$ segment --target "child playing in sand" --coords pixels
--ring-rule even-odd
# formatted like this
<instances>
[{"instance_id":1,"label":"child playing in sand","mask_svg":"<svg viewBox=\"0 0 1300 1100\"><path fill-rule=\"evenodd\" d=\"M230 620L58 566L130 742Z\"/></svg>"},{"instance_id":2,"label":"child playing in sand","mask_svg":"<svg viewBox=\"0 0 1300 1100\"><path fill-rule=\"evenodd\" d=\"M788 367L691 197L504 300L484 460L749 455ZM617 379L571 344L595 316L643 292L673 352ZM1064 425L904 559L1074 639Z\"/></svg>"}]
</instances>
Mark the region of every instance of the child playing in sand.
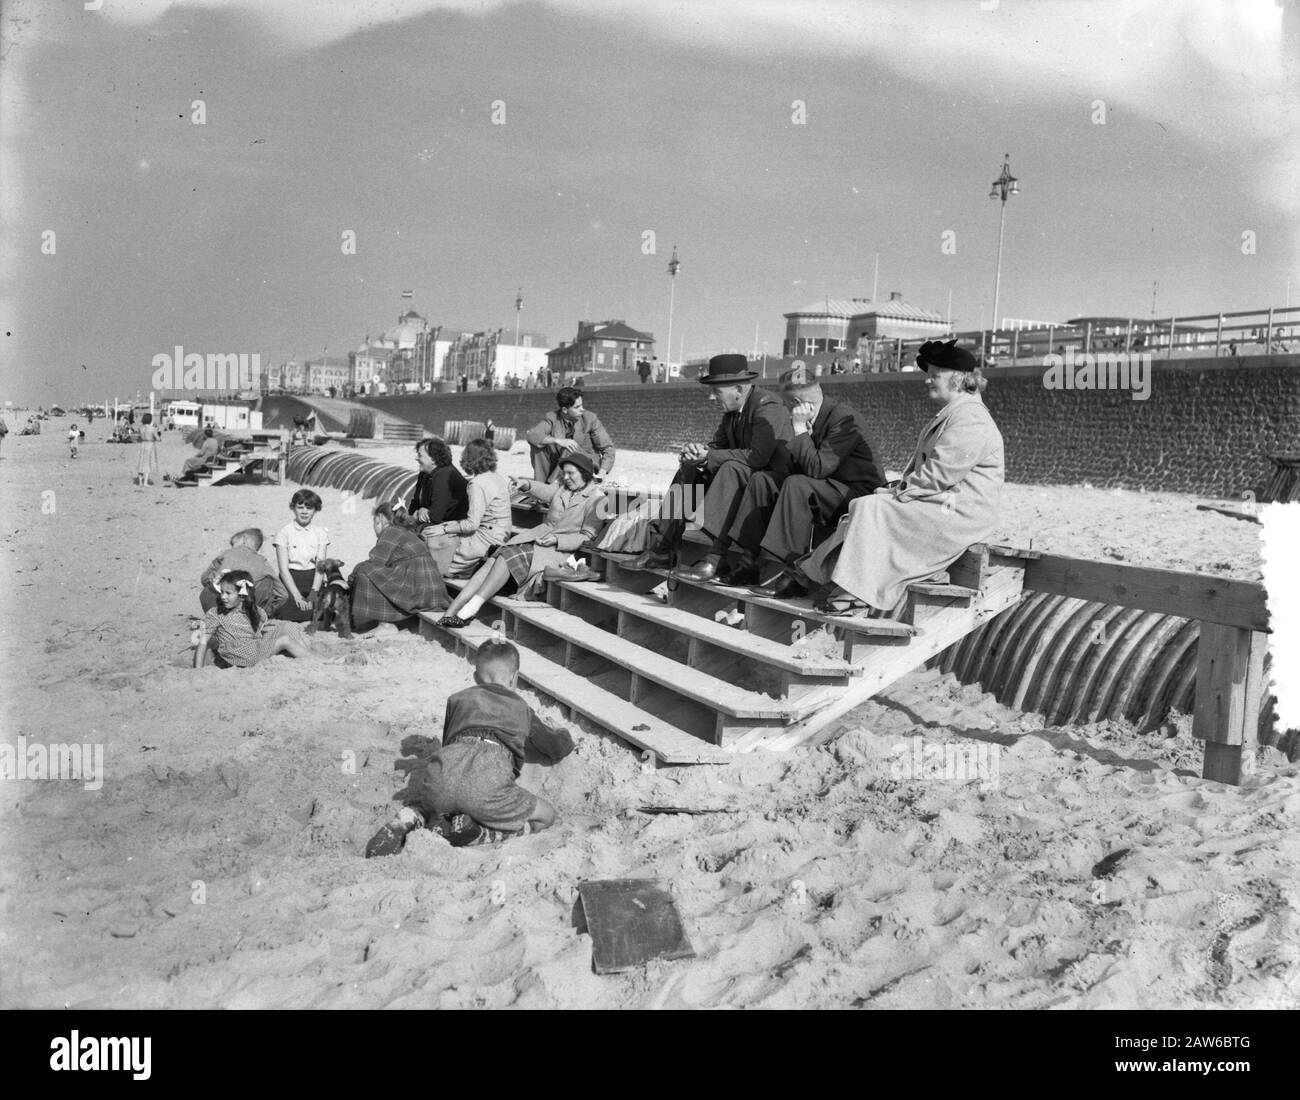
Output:
<instances>
[{"instance_id":1,"label":"child playing in sand","mask_svg":"<svg viewBox=\"0 0 1300 1100\"><path fill-rule=\"evenodd\" d=\"M325 528L312 526L313 519L322 509L322 500L314 491L303 489L293 493L290 506L295 520L280 529L271 541L276 551L277 572L289 595L276 612L278 618L303 623L310 620L313 596L324 581L324 574L317 569L317 564L328 557L329 534Z\"/></svg>"},{"instance_id":2,"label":"child playing in sand","mask_svg":"<svg viewBox=\"0 0 1300 1100\"><path fill-rule=\"evenodd\" d=\"M396 854L403 848L407 833L428 824L456 846L478 845L545 829L556 821L555 808L546 800L520 787L516 781L527 749L535 749L553 764L571 753L574 744L567 730L548 727L515 691L519 667L519 652L512 643L494 641L483 644L475 654L475 685L452 695L447 704L441 747L432 752L423 768L412 772L407 805L368 842L366 857Z\"/></svg>"},{"instance_id":3,"label":"child playing in sand","mask_svg":"<svg viewBox=\"0 0 1300 1100\"><path fill-rule=\"evenodd\" d=\"M70 457L74 459L78 457L78 446L80 437L80 433L76 424L73 424L70 429L68 437L70 450Z\"/></svg>"},{"instance_id":4,"label":"child playing in sand","mask_svg":"<svg viewBox=\"0 0 1300 1100\"><path fill-rule=\"evenodd\" d=\"M222 576L236 570L248 573L253 579L254 596L256 604L270 617L288 597L287 591L270 564L260 552L264 537L261 529L249 528L235 533L229 540L229 548L217 556L200 575L200 605L205 612L218 604L219 582Z\"/></svg>"},{"instance_id":5,"label":"child playing in sand","mask_svg":"<svg viewBox=\"0 0 1300 1100\"><path fill-rule=\"evenodd\" d=\"M206 665L208 650L212 649L227 663L236 667L249 667L277 654L284 653L296 658L310 657L313 650L297 624L280 622L269 623L266 615L255 601L252 576L246 572L237 570L225 574L220 581L219 606L209 609L203 621L203 635L199 640L195 655L195 668Z\"/></svg>"}]
</instances>

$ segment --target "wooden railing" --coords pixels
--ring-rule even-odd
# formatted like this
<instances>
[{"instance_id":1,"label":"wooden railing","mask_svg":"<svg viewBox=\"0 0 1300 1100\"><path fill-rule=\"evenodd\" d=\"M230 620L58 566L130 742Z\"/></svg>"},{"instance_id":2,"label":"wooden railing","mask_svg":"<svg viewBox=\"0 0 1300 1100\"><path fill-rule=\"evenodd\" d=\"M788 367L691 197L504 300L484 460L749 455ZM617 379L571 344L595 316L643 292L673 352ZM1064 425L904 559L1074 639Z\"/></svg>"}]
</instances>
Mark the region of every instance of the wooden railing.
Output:
<instances>
[{"instance_id":1,"label":"wooden railing","mask_svg":"<svg viewBox=\"0 0 1300 1100\"><path fill-rule=\"evenodd\" d=\"M945 338L956 337L963 346L981 349L986 363L991 367L1041 364L1047 354L1149 353L1155 358L1239 357L1249 355L1300 353L1300 306L1148 320L1126 320L1121 322L1089 321L1083 324L950 332ZM864 370L892 371L911 366L923 339L888 339L864 340L860 355ZM816 359L836 357L851 364L856 350L850 348L837 352L818 352Z\"/></svg>"}]
</instances>

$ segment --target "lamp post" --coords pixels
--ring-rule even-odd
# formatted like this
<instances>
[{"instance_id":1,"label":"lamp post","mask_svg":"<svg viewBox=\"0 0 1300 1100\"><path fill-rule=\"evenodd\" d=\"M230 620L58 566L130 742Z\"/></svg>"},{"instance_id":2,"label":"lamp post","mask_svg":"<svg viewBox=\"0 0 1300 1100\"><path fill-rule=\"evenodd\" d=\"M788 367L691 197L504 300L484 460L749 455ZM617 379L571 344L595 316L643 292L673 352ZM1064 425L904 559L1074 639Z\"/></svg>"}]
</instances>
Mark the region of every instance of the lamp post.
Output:
<instances>
[{"instance_id":1,"label":"lamp post","mask_svg":"<svg viewBox=\"0 0 1300 1100\"><path fill-rule=\"evenodd\" d=\"M522 306L522 288L517 289L517 295L515 300L516 314L516 326L512 370L513 374L517 379L519 375L518 368L519 337L520 331L520 313Z\"/></svg>"},{"instance_id":2,"label":"lamp post","mask_svg":"<svg viewBox=\"0 0 1300 1100\"><path fill-rule=\"evenodd\" d=\"M670 276L670 304L667 343L667 359L671 359L671 342L673 322L673 314L675 295L675 278L680 267L676 246L674 245L668 268L668 272Z\"/></svg>"},{"instance_id":3,"label":"lamp post","mask_svg":"<svg viewBox=\"0 0 1300 1100\"><path fill-rule=\"evenodd\" d=\"M995 294L993 306L992 326L995 332L998 326L998 313L1006 203L1009 196L1019 194L1018 179L1010 174L1009 153L1004 155L1004 162L1000 176L993 182L989 197L993 199L1000 199L1001 204L995 284Z\"/></svg>"}]
</instances>

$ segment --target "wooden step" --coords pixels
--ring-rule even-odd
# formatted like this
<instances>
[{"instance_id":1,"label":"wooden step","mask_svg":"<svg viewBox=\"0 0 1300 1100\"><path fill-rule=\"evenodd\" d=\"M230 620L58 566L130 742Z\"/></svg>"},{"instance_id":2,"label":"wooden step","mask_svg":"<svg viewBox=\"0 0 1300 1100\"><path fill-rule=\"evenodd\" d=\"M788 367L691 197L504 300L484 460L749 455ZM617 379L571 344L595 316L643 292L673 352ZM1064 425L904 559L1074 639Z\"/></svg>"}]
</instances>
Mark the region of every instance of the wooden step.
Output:
<instances>
[{"instance_id":1,"label":"wooden step","mask_svg":"<svg viewBox=\"0 0 1300 1100\"><path fill-rule=\"evenodd\" d=\"M554 699L563 706L616 733L620 738L654 754L657 760L671 764L717 764L730 762L734 757L702 739L664 721L626 700L591 683L590 679L572 671L524 647L520 647L520 678L536 690ZM425 637L445 636L473 651L485 642L501 637L484 623L476 622L461 630L445 630L436 625L442 612L420 612L421 632Z\"/></svg>"},{"instance_id":2,"label":"wooden step","mask_svg":"<svg viewBox=\"0 0 1300 1100\"><path fill-rule=\"evenodd\" d=\"M917 594L958 599L972 600L979 595L978 589L954 584L919 582L914 582L907 585L907 591Z\"/></svg>"},{"instance_id":3,"label":"wooden step","mask_svg":"<svg viewBox=\"0 0 1300 1100\"><path fill-rule=\"evenodd\" d=\"M613 572L607 574L607 579L620 586L635 585L632 579L638 576L655 576L660 581L669 581L674 585L686 586L724 597L733 602L763 608L791 618L865 635L911 637L921 632L917 626L887 619L848 619L815 611L809 598L780 600L755 594L748 587L689 580L673 574L669 570L654 568L638 570L627 569L627 564L635 555L617 554L601 551L592 551L611 564Z\"/></svg>"},{"instance_id":4,"label":"wooden step","mask_svg":"<svg viewBox=\"0 0 1300 1100\"><path fill-rule=\"evenodd\" d=\"M727 626L712 619L677 608L670 607L655 597L600 583L567 581L556 582L560 588L664 628L696 638L723 649L754 657L762 663L787 672L813 676L844 677L854 669L849 662L841 658L803 651L796 646L783 644L745 630Z\"/></svg>"},{"instance_id":5,"label":"wooden step","mask_svg":"<svg viewBox=\"0 0 1300 1100\"><path fill-rule=\"evenodd\" d=\"M789 700L776 699L758 692L746 690L636 644L548 604L511 599L493 601L500 609L519 622L546 631L571 646L577 646L605 660L621 666L640 678L650 680L695 703L735 718L794 721L806 716L828 702L834 689ZM512 633L508 620L505 633Z\"/></svg>"}]
</instances>

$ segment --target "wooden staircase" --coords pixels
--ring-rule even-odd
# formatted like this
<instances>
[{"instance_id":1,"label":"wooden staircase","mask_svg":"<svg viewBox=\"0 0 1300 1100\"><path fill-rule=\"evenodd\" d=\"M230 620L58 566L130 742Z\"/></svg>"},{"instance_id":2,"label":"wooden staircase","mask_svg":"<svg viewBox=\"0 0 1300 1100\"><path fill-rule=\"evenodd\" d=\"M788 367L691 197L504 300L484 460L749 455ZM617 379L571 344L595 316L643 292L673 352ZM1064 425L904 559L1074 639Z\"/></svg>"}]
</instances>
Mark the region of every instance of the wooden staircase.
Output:
<instances>
[{"instance_id":1,"label":"wooden staircase","mask_svg":"<svg viewBox=\"0 0 1300 1100\"><path fill-rule=\"evenodd\" d=\"M911 584L899 621L825 616L813 610L809 600L783 601L757 596L745 588L686 581L665 571L629 569L630 555L590 551L603 582L549 582L546 603L499 596L483 608L478 621L462 631L445 631L436 625L441 612L420 613L423 636L448 638L468 651L495 637L513 640L521 650L521 681L647 752L646 758L672 764L725 762L733 753L762 749L779 751L814 743L830 735L839 718L1019 600L1027 552L1003 546L973 546L949 570L951 584ZM705 552L686 543L683 557Z\"/></svg>"},{"instance_id":2,"label":"wooden staircase","mask_svg":"<svg viewBox=\"0 0 1300 1100\"><path fill-rule=\"evenodd\" d=\"M269 464L274 464L278 469L281 483L285 474L284 466L288 450L288 431L253 432L250 438L230 439L213 463L197 471L188 478L178 479L173 483L179 486L193 486L209 487L223 482L235 475L244 473L252 465L261 464L264 475Z\"/></svg>"}]
</instances>

